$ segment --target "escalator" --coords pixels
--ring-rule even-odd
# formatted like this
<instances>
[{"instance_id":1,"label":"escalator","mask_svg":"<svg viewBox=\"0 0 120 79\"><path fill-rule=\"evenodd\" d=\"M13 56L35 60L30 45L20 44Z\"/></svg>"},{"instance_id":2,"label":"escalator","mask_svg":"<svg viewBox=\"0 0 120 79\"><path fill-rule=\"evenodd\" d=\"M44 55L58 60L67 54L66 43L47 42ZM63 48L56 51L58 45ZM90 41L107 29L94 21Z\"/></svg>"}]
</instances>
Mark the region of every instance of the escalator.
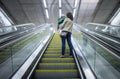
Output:
<instances>
[{"instance_id":1,"label":"escalator","mask_svg":"<svg viewBox=\"0 0 120 79\"><path fill-rule=\"evenodd\" d=\"M52 41L51 41L46 50L44 53L43 57L42 57L37 66L33 74L32 75L31 79L51 79L49 78L54 79L80 79L79 70L78 72L77 66L75 62L74 58L70 58L69 55L69 49L67 45L66 48L65 58L61 58L59 57L61 54L61 42L60 38L58 34L55 34L53 37Z\"/></svg>"},{"instance_id":2,"label":"escalator","mask_svg":"<svg viewBox=\"0 0 120 79\"><path fill-rule=\"evenodd\" d=\"M73 30L72 37L72 43L75 49L74 50L74 58L70 58L69 55L69 49L67 45L66 48L65 58L60 58L61 54L61 42L60 38L58 34L53 34L51 31L50 37L46 37L42 40L41 41L40 45L36 46L36 49L32 52L31 52L32 54L23 65L15 74L12 78L13 79L119 79L120 77L120 63L119 65L120 58L114 54L116 52L113 52L105 47L100 41L95 38L97 37L92 37L92 34L88 33L91 32L82 27L76 25ZM43 31L44 36L46 36L50 34L49 29L47 30L49 31L44 30L46 31ZM34 46L31 47L29 50L34 48ZM36 43L32 41L31 41L31 43ZM42 37L40 36L42 35L38 36L36 37ZM20 57L23 58L23 57L24 56ZM20 75L18 74L21 73ZM38 39L39 41L39 38Z\"/></svg>"}]
</instances>

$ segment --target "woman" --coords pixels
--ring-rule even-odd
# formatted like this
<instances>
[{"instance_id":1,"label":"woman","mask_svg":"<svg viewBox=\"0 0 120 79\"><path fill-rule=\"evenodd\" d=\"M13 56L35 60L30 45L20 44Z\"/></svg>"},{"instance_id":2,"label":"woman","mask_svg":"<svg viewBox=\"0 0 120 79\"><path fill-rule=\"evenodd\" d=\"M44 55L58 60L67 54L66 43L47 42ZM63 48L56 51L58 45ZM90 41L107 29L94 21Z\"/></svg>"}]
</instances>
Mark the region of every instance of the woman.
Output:
<instances>
[{"instance_id":1,"label":"woman","mask_svg":"<svg viewBox=\"0 0 120 79\"><path fill-rule=\"evenodd\" d=\"M62 31L60 37L61 35L62 45L62 55L59 57L64 58L65 51L66 45L65 40L67 40L70 50L70 57L74 56L73 55L73 47L71 41L71 36L73 24L73 16L71 12L69 12L65 15L68 17L66 17L61 25L61 29Z\"/></svg>"}]
</instances>

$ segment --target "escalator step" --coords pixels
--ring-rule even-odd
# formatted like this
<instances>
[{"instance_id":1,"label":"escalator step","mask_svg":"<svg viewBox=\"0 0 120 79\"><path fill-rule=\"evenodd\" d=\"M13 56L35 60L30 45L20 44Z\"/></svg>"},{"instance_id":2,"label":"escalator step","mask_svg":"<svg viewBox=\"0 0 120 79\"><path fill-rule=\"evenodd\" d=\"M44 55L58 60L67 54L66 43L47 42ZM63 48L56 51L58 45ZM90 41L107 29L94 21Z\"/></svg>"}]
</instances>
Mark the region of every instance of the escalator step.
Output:
<instances>
[{"instance_id":1,"label":"escalator step","mask_svg":"<svg viewBox=\"0 0 120 79\"><path fill-rule=\"evenodd\" d=\"M47 51L61 51L63 49L59 48L47 48L46 52ZM67 51L70 49L66 48Z\"/></svg>"},{"instance_id":2,"label":"escalator step","mask_svg":"<svg viewBox=\"0 0 120 79\"><path fill-rule=\"evenodd\" d=\"M35 79L42 79L40 78L47 79L45 78L49 79L51 78L52 79L65 78L77 78L78 76L78 71L74 69L75 70L36 70L35 73L36 71L35 75Z\"/></svg>"},{"instance_id":3,"label":"escalator step","mask_svg":"<svg viewBox=\"0 0 120 79\"><path fill-rule=\"evenodd\" d=\"M12 53L10 52L0 52L0 55L10 55Z\"/></svg>"},{"instance_id":4,"label":"escalator step","mask_svg":"<svg viewBox=\"0 0 120 79\"><path fill-rule=\"evenodd\" d=\"M75 63L40 63L39 65L39 69L76 69L77 68Z\"/></svg>"},{"instance_id":5,"label":"escalator step","mask_svg":"<svg viewBox=\"0 0 120 79\"><path fill-rule=\"evenodd\" d=\"M57 50L58 49L54 50L51 49L52 50L50 50L50 49L45 51L48 52L61 52L62 50L61 49ZM70 52L70 50L68 49L66 50L64 51L66 52Z\"/></svg>"},{"instance_id":6,"label":"escalator step","mask_svg":"<svg viewBox=\"0 0 120 79\"><path fill-rule=\"evenodd\" d=\"M35 72L33 76L34 76L34 79L81 79L77 77L79 77L79 73L77 69L76 62L75 64L74 58L67 57L69 56L69 53L70 51L68 46L66 43L65 58L60 58L61 54L61 42L59 34L55 34L52 40L44 53L44 54L37 67L36 66L36 70L33 72Z\"/></svg>"},{"instance_id":7,"label":"escalator step","mask_svg":"<svg viewBox=\"0 0 120 79\"><path fill-rule=\"evenodd\" d=\"M62 54L44 54L44 58L59 58L61 55ZM70 54L65 54L65 57L68 57L69 55Z\"/></svg>"},{"instance_id":8,"label":"escalator step","mask_svg":"<svg viewBox=\"0 0 120 79\"><path fill-rule=\"evenodd\" d=\"M61 54L61 52L45 52L45 54ZM69 54L69 52L65 52L65 54Z\"/></svg>"},{"instance_id":9,"label":"escalator step","mask_svg":"<svg viewBox=\"0 0 120 79\"><path fill-rule=\"evenodd\" d=\"M61 48L62 45L57 45L59 46L54 45L51 45L47 47L50 48ZM69 49L68 45L67 47L66 45L66 49Z\"/></svg>"},{"instance_id":10,"label":"escalator step","mask_svg":"<svg viewBox=\"0 0 120 79\"><path fill-rule=\"evenodd\" d=\"M67 62L65 63L70 62L74 62L74 59L72 58L42 58L41 63L43 62L46 63L46 62L50 63L54 62L52 63L57 62L57 63L60 62Z\"/></svg>"},{"instance_id":11,"label":"escalator step","mask_svg":"<svg viewBox=\"0 0 120 79\"><path fill-rule=\"evenodd\" d=\"M48 46L48 48L61 48L61 46Z\"/></svg>"}]
</instances>

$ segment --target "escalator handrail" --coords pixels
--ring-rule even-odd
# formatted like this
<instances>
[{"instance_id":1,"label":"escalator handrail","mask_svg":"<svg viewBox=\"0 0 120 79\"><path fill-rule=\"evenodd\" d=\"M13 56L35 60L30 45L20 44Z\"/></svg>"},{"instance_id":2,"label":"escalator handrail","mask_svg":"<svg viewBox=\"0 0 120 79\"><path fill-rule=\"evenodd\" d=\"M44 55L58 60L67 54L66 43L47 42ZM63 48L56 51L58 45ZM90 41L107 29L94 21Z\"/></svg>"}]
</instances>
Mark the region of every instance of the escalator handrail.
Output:
<instances>
[{"instance_id":1,"label":"escalator handrail","mask_svg":"<svg viewBox=\"0 0 120 79\"><path fill-rule=\"evenodd\" d=\"M18 27L24 27L26 25L32 25L34 28L35 24L31 23L26 23L26 24L14 25L10 26L0 27L1 30L4 30L8 28L16 28L16 30L14 29L13 31L2 33L0 33L0 36L6 35L13 32L16 32Z\"/></svg>"},{"instance_id":2,"label":"escalator handrail","mask_svg":"<svg viewBox=\"0 0 120 79\"><path fill-rule=\"evenodd\" d=\"M83 33L89 36L91 36L89 37L93 42L94 41L95 42L102 47L108 51L110 52L108 53L110 53L116 57L116 58L120 59L120 55L119 57L117 54L110 50L110 49L112 46L110 46L105 42L94 36L89 34L82 31ZM110 47L109 49L104 46L101 44L97 42L98 41L108 46L109 47ZM118 51L114 49L114 50L118 52ZM92 38L90 38L90 37L94 37ZM93 40L94 39L96 40ZM112 47L112 49L113 49L113 48Z\"/></svg>"},{"instance_id":3,"label":"escalator handrail","mask_svg":"<svg viewBox=\"0 0 120 79\"><path fill-rule=\"evenodd\" d=\"M106 35L107 36L111 37L112 40L112 38L119 39L120 39L120 37L116 37L114 34L114 36L100 31L97 31L93 30L93 32L94 32ZM91 31L91 30L90 29L90 31Z\"/></svg>"},{"instance_id":4,"label":"escalator handrail","mask_svg":"<svg viewBox=\"0 0 120 79\"><path fill-rule=\"evenodd\" d=\"M53 36L53 34L49 39L45 45L45 46L42 51L42 52L36 62L32 69L27 77L27 79L31 79L30 78L35 69L42 57L47 47L51 40Z\"/></svg>"},{"instance_id":5,"label":"escalator handrail","mask_svg":"<svg viewBox=\"0 0 120 79\"><path fill-rule=\"evenodd\" d=\"M79 27L75 27L76 30L84 33L84 34L86 34L101 42L101 43L105 44L106 46L110 47L109 49L108 48L106 48L108 51L110 51L111 54L113 54L114 56L117 57L118 59L120 59L120 57L117 54L113 53L113 51L110 50L113 49L114 50L114 52L119 52L119 50L116 49L114 49L114 47L111 45L94 36L94 35L92 35L91 33L88 33L88 29L85 28L80 26ZM104 46L101 46L105 48ZM110 48L112 48L110 49ZM77 28L77 29L76 28ZM93 40L93 39L92 39Z\"/></svg>"},{"instance_id":6,"label":"escalator handrail","mask_svg":"<svg viewBox=\"0 0 120 79\"><path fill-rule=\"evenodd\" d=\"M112 25L103 24L95 23L87 23L86 26L90 24L95 25L105 26L110 27L118 27L120 26Z\"/></svg>"},{"instance_id":7,"label":"escalator handrail","mask_svg":"<svg viewBox=\"0 0 120 79\"><path fill-rule=\"evenodd\" d=\"M77 56L75 51L74 49L73 53L76 64L78 68L79 74L81 78L82 79L86 79L81 67L78 61Z\"/></svg>"},{"instance_id":8,"label":"escalator handrail","mask_svg":"<svg viewBox=\"0 0 120 79\"><path fill-rule=\"evenodd\" d=\"M120 29L120 26L114 26L114 25L98 24L98 23L87 23L84 28L88 29L88 30L96 31L96 32L99 31L99 32L109 35L109 36L112 36L112 37L119 38L120 39L120 36L118 36L119 33L118 32L116 32L116 30L114 30L111 34L106 32L103 32L104 29L101 29L101 31L98 30L97 31L95 29L89 29L90 26L89 25L93 25L94 26L95 25L97 27L99 26L99 27L105 27L105 30L106 28L110 27L110 28L116 28L117 29L119 28ZM117 33L117 35L114 35L114 33L116 32ZM110 32L110 30L109 31ZM114 31L115 31L115 32Z\"/></svg>"},{"instance_id":9,"label":"escalator handrail","mask_svg":"<svg viewBox=\"0 0 120 79\"><path fill-rule=\"evenodd\" d=\"M27 79L29 79L31 75L33 72L36 66L38 63L40 61L38 59L41 59L42 56L46 48L47 47L46 42L51 38L51 36L50 37L49 36L41 40L41 44L38 46L38 48L33 52L33 54L26 60L25 63L20 67L19 70L14 74L11 79L22 79L24 76L26 76L27 69L28 70L35 59L38 55L40 51L42 52L37 60L37 62L35 63L34 67L32 67L32 69L29 74L28 74ZM21 73L20 76L19 73ZM44 46L45 46L45 47ZM43 47L44 47L44 48ZM42 51L41 50L42 50Z\"/></svg>"},{"instance_id":10,"label":"escalator handrail","mask_svg":"<svg viewBox=\"0 0 120 79\"><path fill-rule=\"evenodd\" d=\"M120 38L120 37L118 37L114 35L114 36L110 34L108 34L104 32L102 32L98 30L97 31L95 30L90 30L88 29L88 30L93 32L98 33L105 36L109 38L109 40L113 40L113 42L119 40ZM93 24L95 23L91 23L89 24ZM85 28L87 29L88 28L84 27ZM117 27L119 26L114 26Z\"/></svg>"},{"instance_id":11,"label":"escalator handrail","mask_svg":"<svg viewBox=\"0 0 120 79\"><path fill-rule=\"evenodd\" d=\"M91 31L95 33L93 34L98 34L105 37L110 40L116 43L119 43L120 45L120 38L106 34L105 33L97 32ZM89 32L90 32L90 31L89 30Z\"/></svg>"},{"instance_id":12,"label":"escalator handrail","mask_svg":"<svg viewBox=\"0 0 120 79\"><path fill-rule=\"evenodd\" d=\"M105 39L108 41L112 42L116 44L120 45L120 42L110 38L111 37L108 37L104 35L102 35L98 33L90 32L89 30L89 34L90 33L93 35L98 35L94 37L96 37L99 38L102 40L101 38L100 38L101 37ZM118 50L120 49L114 48L117 46L113 45L115 46L108 44L110 43L105 43L116 50L120 51ZM97 36L101 36L99 37L97 37ZM119 40L120 40L120 39L119 38Z\"/></svg>"},{"instance_id":13,"label":"escalator handrail","mask_svg":"<svg viewBox=\"0 0 120 79\"><path fill-rule=\"evenodd\" d=\"M18 33L18 34L9 37L10 37L6 39L6 40L0 41L0 45L1 43L5 43L0 46L0 49L1 49L23 38L27 37L28 36L32 34L32 29L28 31L23 31L23 34L22 33ZM33 32L35 31L35 30ZM31 32L29 33L29 32ZM23 36L22 36L23 35ZM3 38L4 39L4 38ZM2 39L1 39L2 40Z\"/></svg>"},{"instance_id":14,"label":"escalator handrail","mask_svg":"<svg viewBox=\"0 0 120 79\"><path fill-rule=\"evenodd\" d=\"M94 73L89 66L87 62L87 61L83 55L81 50L82 50L75 39L73 38L72 37L72 42L75 48L74 51L75 49L74 53L75 61L78 61L76 63L78 67L78 69L80 73L81 78L84 79L96 79L96 77ZM78 53L79 55L81 57L78 57Z\"/></svg>"},{"instance_id":15,"label":"escalator handrail","mask_svg":"<svg viewBox=\"0 0 120 79\"><path fill-rule=\"evenodd\" d=\"M9 45L14 43L22 39L26 38L26 37L31 35L33 33L28 33L30 34L27 34L23 36L11 41L1 46L0 45L0 49L5 48L3 47L9 46Z\"/></svg>"}]
</instances>

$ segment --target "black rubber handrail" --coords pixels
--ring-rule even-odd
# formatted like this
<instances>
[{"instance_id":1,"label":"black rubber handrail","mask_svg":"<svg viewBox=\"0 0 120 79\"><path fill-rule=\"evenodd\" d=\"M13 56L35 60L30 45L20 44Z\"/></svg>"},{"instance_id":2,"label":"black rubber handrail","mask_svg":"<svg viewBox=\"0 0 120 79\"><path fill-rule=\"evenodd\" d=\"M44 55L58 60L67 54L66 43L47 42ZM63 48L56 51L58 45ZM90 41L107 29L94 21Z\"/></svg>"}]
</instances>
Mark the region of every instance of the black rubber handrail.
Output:
<instances>
[{"instance_id":1,"label":"black rubber handrail","mask_svg":"<svg viewBox=\"0 0 120 79\"><path fill-rule=\"evenodd\" d=\"M91 31L81 26L77 27L77 30L80 31L94 39L95 39L104 46L113 52L117 55L120 56L120 52L119 54L120 51L116 48L114 47L116 46L111 45L107 42L104 41L90 33Z\"/></svg>"},{"instance_id":2,"label":"black rubber handrail","mask_svg":"<svg viewBox=\"0 0 120 79\"><path fill-rule=\"evenodd\" d=\"M32 33L36 31L36 29L41 28L39 27L35 29L31 29L26 31L26 30L22 32L24 33L19 33L12 36L11 36L5 40L1 41L0 44L0 49L2 49L7 46L15 42L16 42L17 39L21 39L22 37L26 37L27 35L31 35Z\"/></svg>"},{"instance_id":3,"label":"black rubber handrail","mask_svg":"<svg viewBox=\"0 0 120 79\"><path fill-rule=\"evenodd\" d=\"M114 38L110 39L112 38L107 36L106 35L94 32L90 32L89 30L89 34L90 33L96 37L106 42L107 44L108 45L119 52L120 52L120 39L114 40ZM110 44L113 43L115 44Z\"/></svg>"},{"instance_id":4,"label":"black rubber handrail","mask_svg":"<svg viewBox=\"0 0 120 79\"><path fill-rule=\"evenodd\" d=\"M83 69L82 69L80 64L75 50L73 52L75 53L73 53L76 64L79 72L80 78L81 79L86 79L85 75L83 71Z\"/></svg>"},{"instance_id":5,"label":"black rubber handrail","mask_svg":"<svg viewBox=\"0 0 120 79\"><path fill-rule=\"evenodd\" d=\"M22 76L27 79L31 79L31 76L33 73L40 60L41 60L43 55L45 51L48 46L48 45L52 39L54 34L52 35L51 36L43 48L40 55L37 59L37 60L33 62L35 62L33 66L31 64L32 67L29 72L29 74L26 73Z\"/></svg>"},{"instance_id":6,"label":"black rubber handrail","mask_svg":"<svg viewBox=\"0 0 120 79\"><path fill-rule=\"evenodd\" d=\"M82 33L83 33L93 39L98 42L103 46L112 52L109 52L112 54L119 59L120 59L120 54L118 50L116 49L111 45L107 43L96 37L89 33L82 30L81 29ZM114 52L114 53L113 54L113 52Z\"/></svg>"}]
</instances>

